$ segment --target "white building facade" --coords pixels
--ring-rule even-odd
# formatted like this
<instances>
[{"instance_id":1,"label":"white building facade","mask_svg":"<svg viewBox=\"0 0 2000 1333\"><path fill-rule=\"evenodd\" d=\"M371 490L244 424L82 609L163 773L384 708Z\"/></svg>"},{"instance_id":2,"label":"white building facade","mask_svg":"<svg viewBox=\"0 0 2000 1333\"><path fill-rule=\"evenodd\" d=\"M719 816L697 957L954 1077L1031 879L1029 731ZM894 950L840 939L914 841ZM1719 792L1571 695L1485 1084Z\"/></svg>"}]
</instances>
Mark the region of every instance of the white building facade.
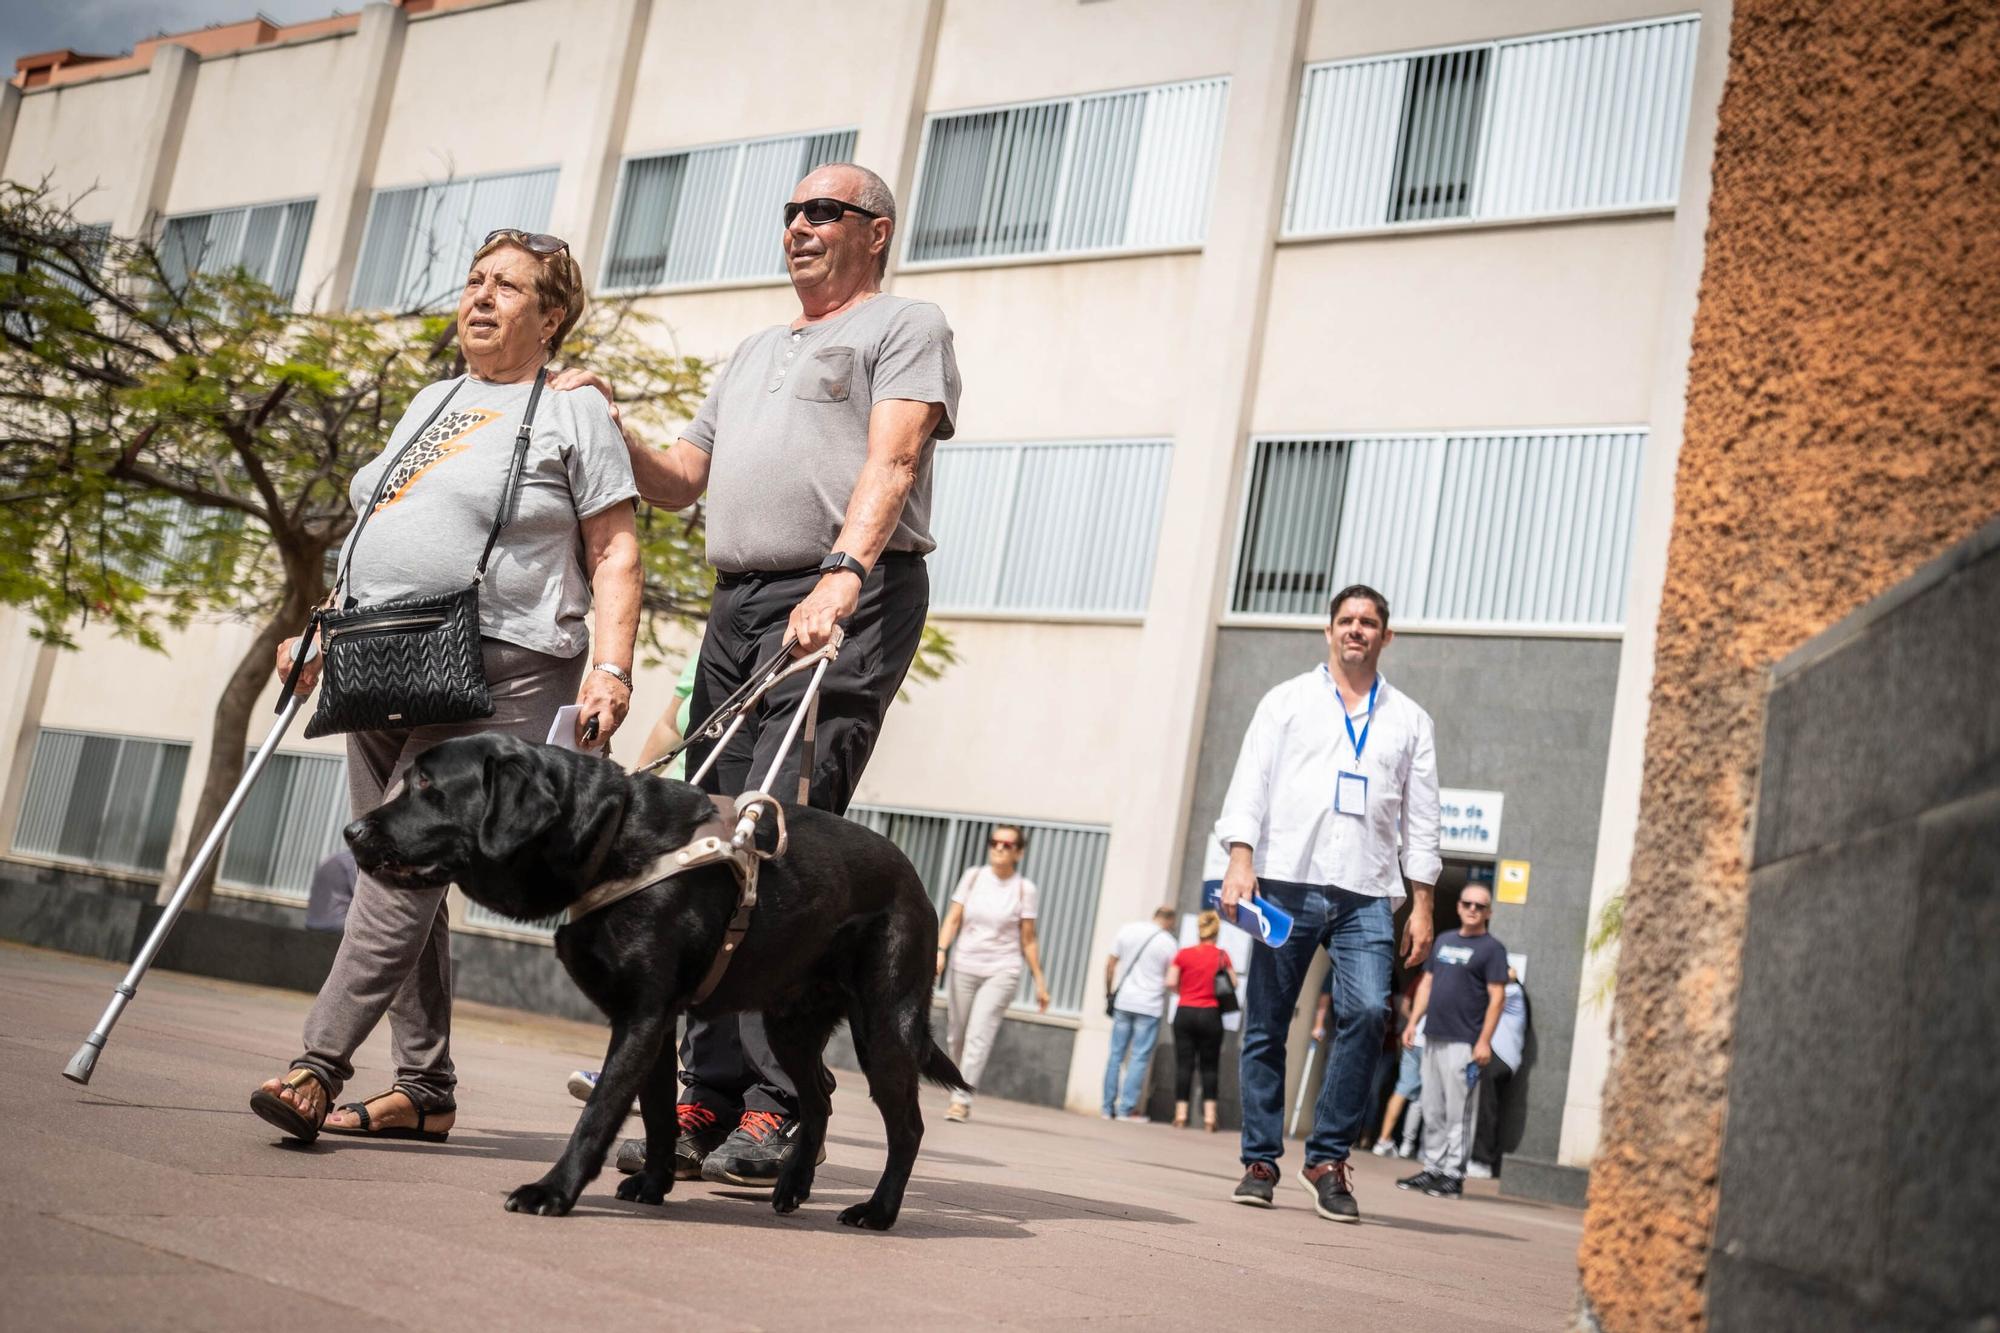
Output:
<instances>
[{"instance_id":1,"label":"white building facade","mask_svg":"<svg viewBox=\"0 0 2000 1333\"><path fill-rule=\"evenodd\" d=\"M1386 591L1398 635L1384 669L1437 718L1441 774L1462 805L1440 910L1466 878L1504 879L1494 930L1523 960L1536 1033L1503 1136L1529 1168L1588 1163L1609 1037L1583 938L1629 861L1644 715L1728 9L1645 0L1406 5L1339 0L914 0L783 9L690 0L493 0L415 13L378 2L343 27L201 55L166 38L140 68L4 92L0 115L3 174L79 197L78 218L129 234L152 227L188 265L242 264L317 309L397 305L452 289L474 241L498 224L563 234L597 285L662 317L680 351L719 360L747 333L796 313L780 260L778 205L811 164L852 158L888 178L902 203L890 288L939 303L955 328L965 387L957 438L937 450L932 619L954 637L960 664L895 707L852 814L897 838L941 896L1001 818L1029 827L1054 1008L1015 1007L994 1060L992 1090L1094 1111L1108 1035L1096 980L1115 929L1165 901L1194 907L1206 840L1243 726L1263 689L1323 658L1327 594L1356 580ZM217 623L176 635L164 657L86 630L75 654L38 648L19 617L0 610L0 857L156 881L184 855L221 661L235 661L249 631ZM339 745L292 740L224 853L222 896L281 920L346 817ZM666 707L679 663L642 673L638 709ZM539 945L535 933L459 910L464 930Z\"/></svg>"}]
</instances>

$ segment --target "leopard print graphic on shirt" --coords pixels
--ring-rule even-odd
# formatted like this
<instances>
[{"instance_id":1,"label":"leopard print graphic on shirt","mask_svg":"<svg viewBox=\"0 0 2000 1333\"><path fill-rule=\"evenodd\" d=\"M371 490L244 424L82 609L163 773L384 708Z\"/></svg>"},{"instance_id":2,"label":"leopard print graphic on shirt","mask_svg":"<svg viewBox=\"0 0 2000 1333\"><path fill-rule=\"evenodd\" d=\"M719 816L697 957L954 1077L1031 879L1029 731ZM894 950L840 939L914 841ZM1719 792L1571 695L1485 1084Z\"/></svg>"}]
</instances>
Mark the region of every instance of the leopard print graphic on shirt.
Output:
<instances>
[{"instance_id":1,"label":"leopard print graphic on shirt","mask_svg":"<svg viewBox=\"0 0 2000 1333\"><path fill-rule=\"evenodd\" d=\"M375 512L388 508L401 500L420 477L438 464L466 448L472 434L502 416L499 412L481 408L469 408L441 415L404 454L389 479Z\"/></svg>"}]
</instances>

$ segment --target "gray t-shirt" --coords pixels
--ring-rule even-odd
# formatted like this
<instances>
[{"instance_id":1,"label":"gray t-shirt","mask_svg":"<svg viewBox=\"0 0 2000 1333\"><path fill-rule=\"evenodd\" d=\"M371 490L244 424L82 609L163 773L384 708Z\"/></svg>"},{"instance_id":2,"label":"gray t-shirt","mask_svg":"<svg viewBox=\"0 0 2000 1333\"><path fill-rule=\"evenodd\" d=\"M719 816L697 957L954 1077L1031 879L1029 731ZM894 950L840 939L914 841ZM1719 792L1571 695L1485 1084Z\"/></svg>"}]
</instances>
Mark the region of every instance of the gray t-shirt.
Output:
<instances>
[{"instance_id":1,"label":"gray t-shirt","mask_svg":"<svg viewBox=\"0 0 2000 1333\"><path fill-rule=\"evenodd\" d=\"M419 391L383 453L357 472L349 490L357 515L367 503L388 462L449 392L452 396L442 413L403 462L364 530L351 565L347 593L362 604L455 591L470 582L503 493L518 430L533 383L493 384L468 378L437 383ZM511 520L499 535L479 597L482 634L546 654L568 659L585 650L590 638L585 618L592 601L579 522L637 495L627 450L602 396L593 391L556 392L545 389L539 403Z\"/></svg>"},{"instance_id":2,"label":"gray t-shirt","mask_svg":"<svg viewBox=\"0 0 2000 1333\"><path fill-rule=\"evenodd\" d=\"M800 570L815 566L833 548L866 459L870 413L876 402L898 398L943 405L943 416L920 454L917 475L886 550L925 554L936 548L929 531L933 443L953 436L960 389L951 330L937 305L881 294L830 320L796 330L776 325L746 339L722 369L700 410L681 435L711 455L706 525L709 562L724 572Z\"/></svg>"}]
</instances>

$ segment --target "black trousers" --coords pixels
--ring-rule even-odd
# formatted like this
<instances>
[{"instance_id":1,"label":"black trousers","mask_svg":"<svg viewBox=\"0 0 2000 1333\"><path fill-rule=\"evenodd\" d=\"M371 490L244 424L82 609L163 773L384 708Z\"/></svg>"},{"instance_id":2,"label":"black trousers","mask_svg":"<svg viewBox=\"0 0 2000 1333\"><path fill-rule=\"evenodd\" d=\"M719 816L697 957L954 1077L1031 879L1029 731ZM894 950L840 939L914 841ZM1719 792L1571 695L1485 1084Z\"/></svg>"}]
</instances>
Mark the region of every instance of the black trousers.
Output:
<instances>
[{"instance_id":1,"label":"black trousers","mask_svg":"<svg viewBox=\"0 0 2000 1333\"><path fill-rule=\"evenodd\" d=\"M921 556L885 552L865 582L842 647L822 683L808 805L844 814L921 640L928 604L928 574ZM699 724L781 646L791 611L819 583L817 570L719 575L689 706L692 724ZM760 1014L740 1014L707 1022L690 1018L681 1049L681 1101L701 1103L725 1118L743 1109L790 1115L796 1110L797 1092L770 1049ZM761 779L775 757L811 675L803 671L784 682L761 701L700 786L712 794L738 795ZM797 800L801 746L795 742L770 790L784 802ZM715 746L710 742L689 747L687 772L698 770Z\"/></svg>"},{"instance_id":2,"label":"black trousers","mask_svg":"<svg viewBox=\"0 0 2000 1333\"><path fill-rule=\"evenodd\" d=\"M1512 1077L1515 1070L1495 1054L1482 1073L1477 1090L1478 1102L1473 1144L1470 1149L1470 1159L1496 1168L1499 1164L1498 1135L1502 1086Z\"/></svg>"},{"instance_id":3,"label":"black trousers","mask_svg":"<svg viewBox=\"0 0 2000 1333\"><path fill-rule=\"evenodd\" d=\"M1197 1059L1200 1066L1203 1100L1216 1100L1219 1096L1219 1061L1224 1029L1220 1007L1190 1007L1184 1004L1178 1008L1173 1023L1175 1058L1175 1100L1182 1102L1191 1100L1192 1083Z\"/></svg>"}]
</instances>

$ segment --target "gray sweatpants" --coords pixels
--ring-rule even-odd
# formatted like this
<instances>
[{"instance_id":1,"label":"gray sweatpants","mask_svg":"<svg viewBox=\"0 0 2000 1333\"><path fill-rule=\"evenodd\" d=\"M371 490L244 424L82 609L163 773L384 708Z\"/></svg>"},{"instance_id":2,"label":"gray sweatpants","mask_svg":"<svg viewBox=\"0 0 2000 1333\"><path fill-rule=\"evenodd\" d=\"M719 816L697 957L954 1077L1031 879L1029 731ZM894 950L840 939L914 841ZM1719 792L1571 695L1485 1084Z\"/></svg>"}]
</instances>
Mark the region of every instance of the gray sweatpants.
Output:
<instances>
[{"instance_id":1,"label":"gray sweatpants","mask_svg":"<svg viewBox=\"0 0 2000 1333\"><path fill-rule=\"evenodd\" d=\"M1007 1008L1020 986L1019 968L986 977L966 975L954 967L947 973L947 1051L973 1089L977 1089ZM972 1092L954 1091L952 1101L969 1106L972 1100Z\"/></svg>"},{"instance_id":2,"label":"gray sweatpants","mask_svg":"<svg viewBox=\"0 0 2000 1333\"><path fill-rule=\"evenodd\" d=\"M1424 1169L1451 1178L1463 1178L1477 1101L1466 1081L1465 1069L1472 1061L1472 1043L1441 1041L1433 1036L1426 1039L1422 1075L1422 1162Z\"/></svg>"},{"instance_id":3,"label":"gray sweatpants","mask_svg":"<svg viewBox=\"0 0 2000 1333\"><path fill-rule=\"evenodd\" d=\"M448 1048L452 988L445 888L417 891L391 889L362 872L357 878L341 945L304 1026L304 1052L291 1066L312 1069L336 1097L353 1073L351 1057L385 1014L389 1015L396 1087L425 1109L454 1105L455 1074ZM495 731L544 742L556 710L574 701L588 654L565 660L489 638L482 641L484 668L495 710L491 717L474 721L348 735L350 813L355 818L379 806L416 756L446 739Z\"/></svg>"}]
</instances>

